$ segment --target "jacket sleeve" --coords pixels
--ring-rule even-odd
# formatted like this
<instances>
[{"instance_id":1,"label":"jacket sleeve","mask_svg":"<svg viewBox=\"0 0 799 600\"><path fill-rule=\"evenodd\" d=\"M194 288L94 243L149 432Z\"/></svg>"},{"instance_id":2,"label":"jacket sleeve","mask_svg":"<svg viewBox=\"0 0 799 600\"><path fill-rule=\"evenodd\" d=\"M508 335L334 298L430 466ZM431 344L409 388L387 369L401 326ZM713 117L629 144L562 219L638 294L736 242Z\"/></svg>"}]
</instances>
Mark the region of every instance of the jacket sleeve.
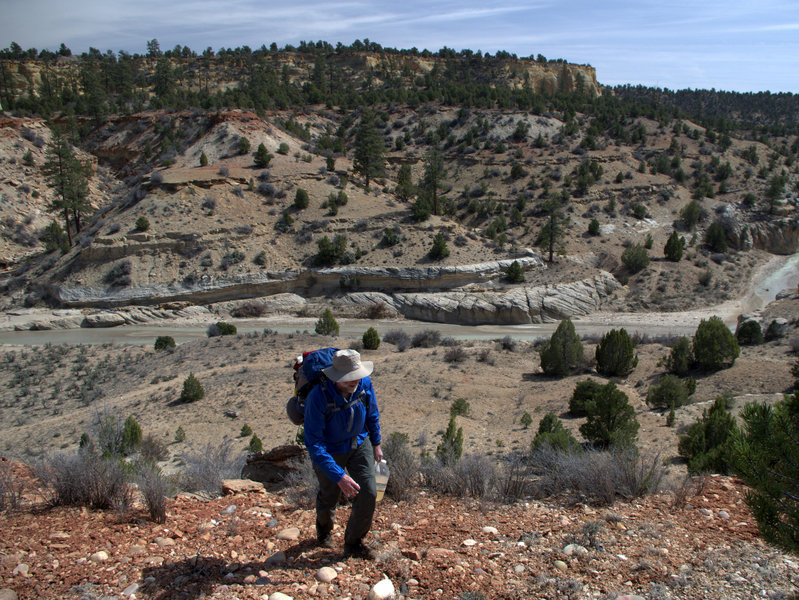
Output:
<instances>
[{"instance_id":1,"label":"jacket sleeve","mask_svg":"<svg viewBox=\"0 0 799 600\"><path fill-rule=\"evenodd\" d=\"M317 385L306 398L304 429L304 442L312 460L327 476L330 480L337 483L344 475L344 470L336 464L329 452L325 441L324 430L326 425L325 412L327 405L322 389L322 385Z\"/></svg>"},{"instance_id":2,"label":"jacket sleeve","mask_svg":"<svg viewBox=\"0 0 799 600\"><path fill-rule=\"evenodd\" d=\"M377 403L376 396L370 380L367 391L369 395L368 412L367 410L365 425L371 442L374 447L381 443L380 419L379 410Z\"/></svg>"}]
</instances>

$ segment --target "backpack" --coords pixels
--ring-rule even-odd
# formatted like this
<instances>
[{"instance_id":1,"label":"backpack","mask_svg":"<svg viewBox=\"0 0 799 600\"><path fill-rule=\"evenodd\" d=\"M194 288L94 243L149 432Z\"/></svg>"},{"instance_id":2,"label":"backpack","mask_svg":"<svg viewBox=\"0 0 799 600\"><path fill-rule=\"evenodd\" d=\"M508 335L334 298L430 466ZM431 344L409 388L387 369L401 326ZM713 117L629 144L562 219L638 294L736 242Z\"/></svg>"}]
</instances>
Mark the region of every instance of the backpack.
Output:
<instances>
[{"instance_id":1,"label":"backpack","mask_svg":"<svg viewBox=\"0 0 799 600\"><path fill-rule=\"evenodd\" d=\"M332 365L332 357L339 349L330 347L305 352L295 360L294 367L295 393L288 401L286 405L287 417L296 425L304 425L305 401L312 389L326 378L322 370ZM325 395L328 401L327 405L326 420L330 419L333 413L346 409L363 400L366 394L363 390L358 396L343 406L336 406L334 400Z\"/></svg>"}]
</instances>

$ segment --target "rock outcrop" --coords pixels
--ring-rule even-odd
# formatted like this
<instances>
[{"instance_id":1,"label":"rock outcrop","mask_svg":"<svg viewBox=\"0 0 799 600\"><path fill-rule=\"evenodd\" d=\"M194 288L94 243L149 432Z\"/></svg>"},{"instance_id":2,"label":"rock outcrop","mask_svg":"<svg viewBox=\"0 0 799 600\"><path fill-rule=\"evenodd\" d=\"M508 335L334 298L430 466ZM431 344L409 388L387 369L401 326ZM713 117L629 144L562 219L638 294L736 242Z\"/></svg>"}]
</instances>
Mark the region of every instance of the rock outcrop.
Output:
<instances>
[{"instance_id":1,"label":"rock outcrop","mask_svg":"<svg viewBox=\"0 0 799 600\"><path fill-rule=\"evenodd\" d=\"M737 250L761 249L774 254L791 254L799 251L799 218L795 217L748 222L744 221L742 213L732 204L726 204L718 208L717 218L725 230L728 243Z\"/></svg>"}]
</instances>

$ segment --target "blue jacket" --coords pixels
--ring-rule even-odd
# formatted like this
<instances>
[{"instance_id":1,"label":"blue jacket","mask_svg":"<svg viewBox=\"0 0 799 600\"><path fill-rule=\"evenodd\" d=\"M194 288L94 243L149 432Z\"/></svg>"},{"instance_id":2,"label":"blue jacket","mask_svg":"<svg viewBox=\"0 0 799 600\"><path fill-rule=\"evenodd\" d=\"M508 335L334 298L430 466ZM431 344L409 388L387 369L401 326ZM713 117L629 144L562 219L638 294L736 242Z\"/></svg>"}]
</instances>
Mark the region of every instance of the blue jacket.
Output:
<instances>
[{"instance_id":1,"label":"blue jacket","mask_svg":"<svg viewBox=\"0 0 799 600\"><path fill-rule=\"evenodd\" d=\"M353 437L357 438L357 445L361 444L368 435L373 446L378 445L381 440L378 408L374 391L369 377L364 377L359 383L352 397L357 397L363 390L366 394L361 402L356 403L348 409L336 411L329 415L328 403L331 399L337 406L347 405L347 401L340 392L334 382L324 379L312 389L305 401L304 441L312 460L333 482L338 482L346 472L333 460L332 454L343 454L350 451Z\"/></svg>"}]
</instances>

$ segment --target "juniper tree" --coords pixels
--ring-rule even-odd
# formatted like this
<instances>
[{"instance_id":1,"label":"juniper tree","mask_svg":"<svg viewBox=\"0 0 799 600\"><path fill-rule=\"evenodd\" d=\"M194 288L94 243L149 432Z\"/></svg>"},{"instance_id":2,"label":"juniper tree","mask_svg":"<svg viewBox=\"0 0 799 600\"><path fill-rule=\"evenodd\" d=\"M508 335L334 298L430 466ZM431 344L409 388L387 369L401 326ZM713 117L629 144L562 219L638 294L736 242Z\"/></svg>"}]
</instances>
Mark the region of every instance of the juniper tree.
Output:
<instances>
[{"instance_id":1,"label":"juniper tree","mask_svg":"<svg viewBox=\"0 0 799 600\"><path fill-rule=\"evenodd\" d=\"M626 330L622 328L618 330L612 329L603 336L595 351L597 372L610 377L627 375L636 366L638 362L633 343Z\"/></svg>"},{"instance_id":2,"label":"juniper tree","mask_svg":"<svg viewBox=\"0 0 799 600\"><path fill-rule=\"evenodd\" d=\"M362 175L365 180L365 188L369 189L370 179L383 176L385 172L385 146L383 137L375 125L376 115L373 110L369 109L363 112L360 123L355 134L355 143L353 163L353 171Z\"/></svg>"},{"instance_id":3,"label":"juniper tree","mask_svg":"<svg viewBox=\"0 0 799 600\"><path fill-rule=\"evenodd\" d=\"M734 335L718 316L714 316L709 319L700 321L692 341L693 356L696 362L704 371L713 371L732 366L740 353L740 347Z\"/></svg>"},{"instance_id":4,"label":"juniper tree","mask_svg":"<svg viewBox=\"0 0 799 600\"><path fill-rule=\"evenodd\" d=\"M546 375L561 377L567 375L578 366L583 356L583 346L570 319L564 319L558 326L548 342L544 343L539 351L542 369Z\"/></svg>"},{"instance_id":5,"label":"juniper tree","mask_svg":"<svg viewBox=\"0 0 799 600\"><path fill-rule=\"evenodd\" d=\"M548 262L552 263L555 251L561 252L563 249L563 242L566 232L564 226L567 220L562 216L561 209L561 201L553 198L546 201L542 207L547 215L547 221L543 226L536 240L536 245L540 247L545 248L548 252Z\"/></svg>"},{"instance_id":6,"label":"juniper tree","mask_svg":"<svg viewBox=\"0 0 799 600\"><path fill-rule=\"evenodd\" d=\"M610 446L633 446L639 428L634 409L628 402L628 397L611 382L600 388L592 399L588 400L585 404L587 420L580 428L581 434L595 446L603 448Z\"/></svg>"}]
</instances>

